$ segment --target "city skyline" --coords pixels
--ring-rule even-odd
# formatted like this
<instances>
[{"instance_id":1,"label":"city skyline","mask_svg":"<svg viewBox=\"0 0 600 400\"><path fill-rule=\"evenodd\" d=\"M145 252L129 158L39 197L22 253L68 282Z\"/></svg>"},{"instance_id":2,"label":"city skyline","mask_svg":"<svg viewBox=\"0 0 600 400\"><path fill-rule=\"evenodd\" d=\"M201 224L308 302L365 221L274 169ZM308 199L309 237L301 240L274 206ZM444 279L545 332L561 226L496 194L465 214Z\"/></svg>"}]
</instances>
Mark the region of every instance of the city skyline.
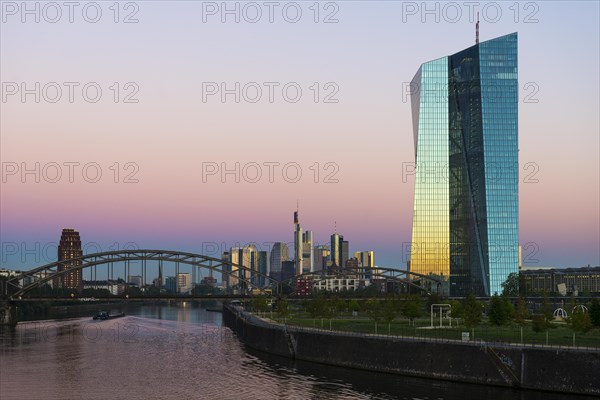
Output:
<instances>
[{"instance_id":1,"label":"city skyline","mask_svg":"<svg viewBox=\"0 0 600 400\"><path fill-rule=\"evenodd\" d=\"M56 24L49 32L47 24L2 23L2 82L101 82L107 98L113 82L136 81L140 87L138 104L24 102L15 95L2 104L0 156L6 165L19 168L17 175L6 175L1 187L2 219L0 230L5 251L17 245L16 255L4 255L3 266L25 269L39 264L28 251L57 241L56 232L68 225L85 232L84 242L100 243L103 249L132 242L141 248L174 248L200 252L205 244L289 241L289 209L300 199L304 226L312 228L316 244L327 244L335 220L354 247L375 249L379 265L404 267L411 238L414 176L412 168L414 150L408 85L419 63L474 44L474 22L465 12L458 22L422 20L418 14L402 22L401 4L373 4L368 7L346 2L340 5L339 24L277 25L279 35L273 38L267 25L194 23L187 16L178 22L177 34L189 28L189 37L167 33L156 36L151 29L182 12L144 3L139 25L110 25L74 24L85 34L73 36L69 24ZM515 31L520 35L519 127L521 134L519 146L520 239L525 266L575 267L600 264L598 134L598 54L586 50L598 47L597 4L542 3L535 23L523 23L524 10L516 23L512 11L505 7L502 20L495 24L481 17L481 41ZM201 79L220 82L251 81L299 81L307 99L313 82L339 84L339 103L201 103ZM194 54L179 70L171 61L182 47L191 48L195 38L210 33L217 33L217 42L205 43L206 60L213 60L225 46L248 61L249 69L221 68ZM255 162L263 166L263 179L256 184L229 175L223 184L220 174L202 177L202 162L222 164L229 169ZM139 58L119 65L101 54L124 53L137 46L137 39L104 42L126 31L136 32L156 45L139 49ZM56 184L28 174L22 184L21 163L31 170L37 161L41 169L53 162L63 166L62 180ZM289 184L281 177L282 166L293 161L302 167L302 180ZM81 170L86 163L99 163L103 178L95 184L83 180ZM49 56L43 70L21 57L23 47ZM251 30L261 42L251 51L235 40ZM68 51L75 45L85 56L68 64L55 55ZM573 80L564 78L570 60L584 57ZM285 50L277 58L269 51L288 41L296 44L293 52ZM301 138L308 151L290 151L289 138ZM268 181L268 162L280 162L273 184ZM68 162L79 162L73 183L68 182ZM555 30L565 18L579 21L567 30ZM553 43L563 56L557 57L539 43ZM336 33L321 44L317 38L324 33ZM188 188L185 197L171 195L182 187ZM132 173L139 183L124 183L125 177ZM365 29L367 19L381 27ZM323 182L330 173L337 183ZM152 66L167 72L163 79ZM56 54L43 50L57 45ZM326 62L314 63L316 53ZM170 111L160 113L166 100ZM166 56L155 60L157 50ZM223 59L236 66L235 59ZM115 168L120 172L115 184Z\"/></svg>"},{"instance_id":2,"label":"city skyline","mask_svg":"<svg viewBox=\"0 0 600 400\"><path fill-rule=\"evenodd\" d=\"M600 0L495 2L326 0L304 1L114 1L102 2L0 1L0 399L128 398L287 399L381 398L506 399L531 400L600 394L600 111Z\"/></svg>"}]
</instances>

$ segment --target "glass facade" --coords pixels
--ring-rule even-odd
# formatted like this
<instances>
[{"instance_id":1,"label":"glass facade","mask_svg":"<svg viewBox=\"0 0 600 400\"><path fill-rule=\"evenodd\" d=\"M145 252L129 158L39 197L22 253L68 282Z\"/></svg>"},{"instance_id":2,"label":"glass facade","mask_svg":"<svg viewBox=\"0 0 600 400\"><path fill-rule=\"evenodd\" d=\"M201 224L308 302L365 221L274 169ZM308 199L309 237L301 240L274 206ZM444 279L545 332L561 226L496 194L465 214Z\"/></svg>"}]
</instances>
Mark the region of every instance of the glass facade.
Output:
<instances>
[{"instance_id":1,"label":"glass facade","mask_svg":"<svg viewBox=\"0 0 600 400\"><path fill-rule=\"evenodd\" d=\"M473 293L486 296L501 292L501 285L509 273L518 271L518 80L517 61L517 33L505 36L478 44L453 55L423 64L413 79L413 88L419 88L412 97L413 122L416 150L416 172L411 259L410 271L443 277L449 284L450 295L463 296Z\"/></svg>"},{"instance_id":2,"label":"glass facade","mask_svg":"<svg viewBox=\"0 0 600 400\"><path fill-rule=\"evenodd\" d=\"M444 57L422 65L412 82L413 87L419 88L417 97L412 98L413 109L414 135L416 142L416 169L410 270L422 274L433 274L447 279L450 273L449 260L449 225L447 173L449 144L448 137L448 102L447 98L448 72L448 59Z\"/></svg>"}]
</instances>

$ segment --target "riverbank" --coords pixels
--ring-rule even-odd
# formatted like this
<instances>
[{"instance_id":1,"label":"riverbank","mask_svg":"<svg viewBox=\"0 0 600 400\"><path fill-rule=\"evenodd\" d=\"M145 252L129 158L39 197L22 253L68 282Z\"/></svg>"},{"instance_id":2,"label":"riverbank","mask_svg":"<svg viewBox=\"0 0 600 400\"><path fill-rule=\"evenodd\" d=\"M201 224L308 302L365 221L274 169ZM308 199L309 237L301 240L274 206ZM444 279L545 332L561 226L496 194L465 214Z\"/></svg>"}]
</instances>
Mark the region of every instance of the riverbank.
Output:
<instances>
[{"instance_id":1,"label":"riverbank","mask_svg":"<svg viewBox=\"0 0 600 400\"><path fill-rule=\"evenodd\" d=\"M252 348L285 357L331 365L420 377L481 384L591 395L600 395L600 381L597 376L600 366L600 352L580 349L553 349L513 345L499 345L476 342L462 343L458 341L417 338L396 338L367 334L325 331L306 327L292 327L261 319L235 306L225 306L223 312L224 323L237 334L241 341Z\"/></svg>"},{"instance_id":2,"label":"riverbank","mask_svg":"<svg viewBox=\"0 0 600 400\"><path fill-rule=\"evenodd\" d=\"M285 321L288 325L369 334L384 334L390 336L420 337L438 339L461 340L463 332L468 331L471 340L475 339L490 342L515 343L529 345L547 345L557 347L587 347L595 348L600 352L600 328L596 328L584 333L578 332L574 341L574 334L565 322L553 322L552 327L543 332L534 332L529 321L522 326L516 325L494 326L484 321L474 328L468 329L462 325L458 325L458 321L453 321L451 328L448 321L444 321L444 327L431 328L430 319L416 319L411 322L405 319L395 320L389 324L385 323L375 324L373 320L361 315L355 316L339 316L329 319L316 319L305 313L296 312L287 316ZM278 317L278 323L284 320ZM436 320L435 325L440 324Z\"/></svg>"}]
</instances>

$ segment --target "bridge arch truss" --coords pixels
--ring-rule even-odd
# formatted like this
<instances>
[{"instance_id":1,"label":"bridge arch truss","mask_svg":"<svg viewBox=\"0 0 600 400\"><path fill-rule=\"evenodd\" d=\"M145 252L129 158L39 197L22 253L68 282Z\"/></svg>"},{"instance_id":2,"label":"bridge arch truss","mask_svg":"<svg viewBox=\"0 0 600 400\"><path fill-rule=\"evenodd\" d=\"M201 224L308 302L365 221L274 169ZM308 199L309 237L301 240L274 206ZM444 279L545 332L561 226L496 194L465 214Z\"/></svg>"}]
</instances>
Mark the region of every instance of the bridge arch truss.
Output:
<instances>
[{"instance_id":1,"label":"bridge arch truss","mask_svg":"<svg viewBox=\"0 0 600 400\"><path fill-rule=\"evenodd\" d=\"M156 261L188 265L203 268L220 273L229 275L238 281L246 284L248 288L256 288L262 291L252 280L258 277L263 279L271 286L276 285L278 282L267 275L239 264L199 254L178 251L162 250L118 250L88 254L67 260L53 262L28 271L9 279L6 283L3 296L12 299L19 299L31 291L54 280L62 278L75 271L101 265L112 266L116 263L129 263L137 261L144 262L143 266L145 270L147 261ZM60 266L65 269L60 270Z\"/></svg>"}]
</instances>

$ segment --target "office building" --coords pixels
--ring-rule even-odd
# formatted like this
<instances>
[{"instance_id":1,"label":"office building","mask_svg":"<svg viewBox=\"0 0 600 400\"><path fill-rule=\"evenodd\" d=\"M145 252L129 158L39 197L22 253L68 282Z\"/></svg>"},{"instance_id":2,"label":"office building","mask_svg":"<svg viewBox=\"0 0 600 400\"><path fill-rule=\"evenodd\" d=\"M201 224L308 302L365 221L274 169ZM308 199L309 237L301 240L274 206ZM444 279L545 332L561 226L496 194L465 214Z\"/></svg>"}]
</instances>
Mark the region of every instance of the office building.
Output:
<instances>
[{"instance_id":1,"label":"office building","mask_svg":"<svg viewBox=\"0 0 600 400\"><path fill-rule=\"evenodd\" d=\"M344 241L342 236L340 250L341 248L340 261L340 266L345 266L347 261L349 258L349 242L345 240Z\"/></svg>"},{"instance_id":2,"label":"office building","mask_svg":"<svg viewBox=\"0 0 600 400\"><path fill-rule=\"evenodd\" d=\"M525 285L524 292L530 296L538 294L546 293L550 294L559 292L558 286L564 283L567 293L581 295L585 294L589 295L594 294L596 295L600 293L600 266L594 267L589 266L581 268L564 268L560 269L550 268L539 268L535 269L525 268L519 272Z\"/></svg>"},{"instance_id":3,"label":"office building","mask_svg":"<svg viewBox=\"0 0 600 400\"><path fill-rule=\"evenodd\" d=\"M411 95L416 164L414 206L410 268L412 272L434 275L443 281L451 296L465 296L471 293L484 296L502 292L501 285L510 273L518 271L518 89L517 34L513 33L474 45L453 55L421 64L411 84Z\"/></svg>"},{"instance_id":4,"label":"office building","mask_svg":"<svg viewBox=\"0 0 600 400\"><path fill-rule=\"evenodd\" d=\"M224 251L221 257L223 264L221 268L222 270L222 281L226 287L232 286L237 283L237 279L234 283L234 278L232 274L234 267L226 263L231 262L231 255L229 251ZM235 270L238 270L236 266Z\"/></svg>"},{"instance_id":5,"label":"office building","mask_svg":"<svg viewBox=\"0 0 600 400\"><path fill-rule=\"evenodd\" d=\"M279 280L282 281L286 281L292 278L296 275L296 265L294 261L290 260L286 261L282 261L282 268Z\"/></svg>"},{"instance_id":6,"label":"office building","mask_svg":"<svg viewBox=\"0 0 600 400\"><path fill-rule=\"evenodd\" d=\"M282 262L289 260L289 252L287 244L282 242L275 242L271 250L270 258L270 262L269 275L274 279L279 280L281 275L281 270Z\"/></svg>"},{"instance_id":7,"label":"office building","mask_svg":"<svg viewBox=\"0 0 600 400\"><path fill-rule=\"evenodd\" d=\"M238 285L242 288L249 288L252 286L258 286L259 278L258 272L259 270L259 256L257 248L253 245L238 247L231 247L229 254L230 262L237 265L233 268L233 272L230 278L230 285ZM244 267L246 268L240 268L237 266Z\"/></svg>"},{"instance_id":8,"label":"office building","mask_svg":"<svg viewBox=\"0 0 600 400\"><path fill-rule=\"evenodd\" d=\"M166 291L170 294L176 294L177 292L177 281L176 277L172 276L170 276L165 278L165 287Z\"/></svg>"},{"instance_id":9,"label":"office building","mask_svg":"<svg viewBox=\"0 0 600 400\"><path fill-rule=\"evenodd\" d=\"M365 271L363 278L370 279L372 275L372 270L375 266L374 261L374 251L360 251L354 253L354 257L358 259L360 266L364 268L369 270Z\"/></svg>"},{"instance_id":10,"label":"office building","mask_svg":"<svg viewBox=\"0 0 600 400\"><path fill-rule=\"evenodd\" d=\"M190 293L192 289L191 274L189 273L177 273L175 277L176 279L176 285L177 283L176 292L179 294L188 294Z\"/></svg>"},{"instance_id":11,"label":"office building","mask_svg":"<svg viewBox=\"0 0 600 400\"><path fill-rule=\"evenodd\" d=\"M261 274L255 274L253 281L253 285L260 287L264 287L268 286L268 279L265 277L268 276L268 251L258 251L257 256L257 271Z\"/></svg>"},{"instance_id":12,"label":"office building","mask_svg":"<svg viewBox=\"0 0 600 400\"><path fill-rule=\"evenodd\" d=\"M314 272L314 266L313 262L314 258L313 237L313 232L308 230L302 234L302 273L307 273Z\"/></svg>"},{"instance_id":13,"label":"office building","mask_svg":"<svg viewBox=\"0 0 600 400\"><path fill-rule=\"evenodd\" d=\"M330 261L330 247L327 245L320 245L315 247L314 252L314 272L321 271L327 271L327 262Z\"/></svg>"},{"instance_id":14,"label":"office building","mask_svg":"<svg viewBox=\"0 0 600 400\"><path fill-rule=\"evenodd\" d=\"M342 247L343 237L336 232L330 236L330 259L332 264L331 267L335 269L343 266Z\"/></svg>"},{"instance_id":15,"label":"office building","mask_svg":"<svg viewBox=\"0 0 600 400\"><path fill-rule=\"evenodd\" d=\"M302 250L302 228L300 227L299 220L298 210L294 212L294 261L296 266L296 270L295 274L301 274L303 265L302 258L303 251Z\"/></svg>"},{"instance_id":16,"label":"office building","mask_svg":"<svg viewBox=\"0 0 600 400\"><path fill-rule=\"evenodd\" d=\"M63 229L58 247L58 261L68 260L83 256L82 246L79 232L72 229ZM72 269L74 270L55 279L54 286L63 288L74 289L80 292L83 288L83 271L80 269L73 269L73 268L81 265L81 260L76 260L60 264L57 269L57 272Z\"/></svg>"},{"instance_id":17,"label":"office building","mask_svg":"<svg viewBox=\"0 0 600 400\"><path fill-rule=\"evenodd\" d=\"M141 288L143 286L142 283L143 277L140 275L130 275L129 274L127 283L130 285L136 286Z\"/></svg>"}]
</instances>

